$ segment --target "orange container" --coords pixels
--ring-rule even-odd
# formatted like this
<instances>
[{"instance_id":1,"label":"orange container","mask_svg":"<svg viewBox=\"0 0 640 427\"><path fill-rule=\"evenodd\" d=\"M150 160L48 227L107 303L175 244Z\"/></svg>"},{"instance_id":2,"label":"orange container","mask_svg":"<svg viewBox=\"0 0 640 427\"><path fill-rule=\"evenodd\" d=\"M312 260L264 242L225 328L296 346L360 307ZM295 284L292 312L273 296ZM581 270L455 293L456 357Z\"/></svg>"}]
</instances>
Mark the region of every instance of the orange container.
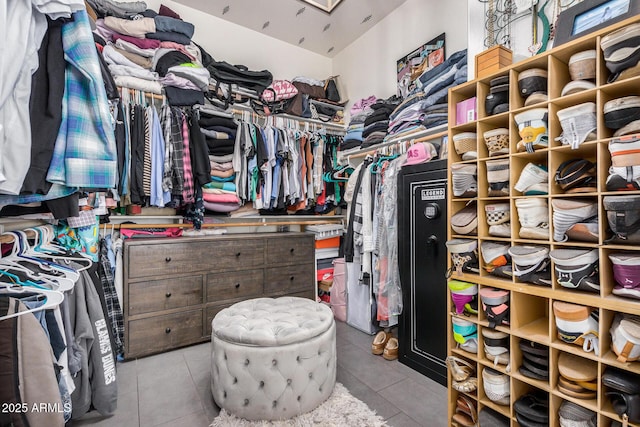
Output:
<instances>
[{"instance_id":1,"label":"orange container","mask_svg":"<svg viewBox=\"0 0 640 427\"><path fill-rule=\"evenodd\" d=\"M315 242L315 248L317 249L332 248L338 248L340 245L340 236L336 236L327 239L317 240Z\"/></svg>"}]
</instances>

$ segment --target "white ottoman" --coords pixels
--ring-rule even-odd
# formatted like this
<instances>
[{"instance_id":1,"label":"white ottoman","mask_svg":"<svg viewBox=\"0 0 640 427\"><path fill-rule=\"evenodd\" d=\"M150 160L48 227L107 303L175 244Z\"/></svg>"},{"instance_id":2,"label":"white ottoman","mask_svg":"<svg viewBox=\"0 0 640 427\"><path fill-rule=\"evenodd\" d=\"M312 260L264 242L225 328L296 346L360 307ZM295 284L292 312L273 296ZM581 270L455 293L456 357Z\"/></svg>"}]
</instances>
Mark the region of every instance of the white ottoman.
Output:
<instances>
[{"instance_id":1,"label":"white ottoman","mask_svg":"<svg viewBox=\"0 0 640 427\"><path fill-rule=\"evenodd\" d=\"M212 321L212 394L217 405L239 417L251 420L273 420L286 419L313 410L330 396L335 384L336 372L335 325L332 311L326 306L307 299L295 297L259 298L240 302L219 312Z\"/></svg>"}]
</instances>

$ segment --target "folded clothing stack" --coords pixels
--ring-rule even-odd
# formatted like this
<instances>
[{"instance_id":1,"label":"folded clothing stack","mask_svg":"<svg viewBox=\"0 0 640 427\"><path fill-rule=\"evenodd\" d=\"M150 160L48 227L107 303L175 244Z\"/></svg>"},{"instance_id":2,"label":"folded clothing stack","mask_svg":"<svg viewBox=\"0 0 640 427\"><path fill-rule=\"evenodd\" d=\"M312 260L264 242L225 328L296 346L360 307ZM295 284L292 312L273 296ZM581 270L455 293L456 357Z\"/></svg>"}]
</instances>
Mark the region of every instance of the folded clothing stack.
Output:
<instances>
[{"instance_id":1,"label":"folded clothing stack","mask_svg":"<svg viewBox=\"0 0 640 427\"><path fill-rule=\"evenodd\" d=\"M214 116L201 112L199 120L200 129L204 136L207 144L212 181L203 187L203 195L204 205L207 210L218 212L230 212L238 209L241 204L236 192L235 175L232 163L237 129L237 125L231 117Z\"/></svg>"},{"instance_id":2,"label":"folded clothing stack","mask_svg":"<svg viewBox=\"0 0 640 427\"><path fill-rule=\"evenodd\" d=\"M160 7L159 13L146 8L145 2L109 2L97 0L88 0L88 7L93 9L90 14L96 17L94 34L108 68L118 86L159 94L164 90L171 105L184 106L204 103L204 93L208 88L210 76L209 71L203 67L203 53L200 47L194 44L191 39L194 33L194 25L181 19L179 15L164 5Z\"/></svg>"},{"instance_id":3,"label":"folded clothing stack","mask_svg":"<svg viewBox=\"0 0 640 427\"><path fill-rule=\"evenodd\" d=\"M375 112L370 106L367 106L358 113L352 116L342 143L339 150L343 151L360 147L363 141L364 121Z\"/></svg>"},{"instance_id":4,"label":"folded clothing stack","mask_svg":"<svg viewBox=\"0 0 640 427\"><path fill-rule=\"evenodd\" d=\"M389 119L390 115L400 102L395 96L383 101L379 99L369 107L374 111L364 120L364 127L362 135L364 139L361 148L369 147L381 143L387 135L389 124Z\"/></svg>"},{"instance_id":5,"label":"folded clothing stack","mask_svg":"<svg viewBox=\"0 0 640 427\"><path fill-rule=\"evenodd\" d=\"M418 130L446 124L448 114L447 109L448 89L452 87L467 81L467 53L466 49L454 53L444 62L424 72L416 81L416 89L406 97L390 115L389 134L392 135L414 129Z\"/></svg>"}]
</instances>

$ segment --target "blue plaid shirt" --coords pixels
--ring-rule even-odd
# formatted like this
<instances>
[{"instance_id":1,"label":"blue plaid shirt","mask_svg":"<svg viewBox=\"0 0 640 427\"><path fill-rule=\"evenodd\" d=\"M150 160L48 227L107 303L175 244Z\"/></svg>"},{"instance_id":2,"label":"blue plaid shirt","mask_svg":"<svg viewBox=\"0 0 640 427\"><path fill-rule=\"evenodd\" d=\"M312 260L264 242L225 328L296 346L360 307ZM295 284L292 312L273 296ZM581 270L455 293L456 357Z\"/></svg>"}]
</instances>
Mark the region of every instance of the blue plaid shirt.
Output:
<instances>
[{"instance_id":1,"label":"blue plaid shirt","mask_svg":"<svg viewBox=\"0 0 640 427\"><path fill-rule=\"evenodd\" d=\"M59 133L55 144L54 153L47 176L48 181L72 187L93 188L114 188L116 183L117 169L117 155L114 132L115 122L111 115L86 9L73 14L73 21L64 24L62 30L63 46L67 63L65 73L65 88L62 109L62 121Z\"/></svg>"}]
</instances>

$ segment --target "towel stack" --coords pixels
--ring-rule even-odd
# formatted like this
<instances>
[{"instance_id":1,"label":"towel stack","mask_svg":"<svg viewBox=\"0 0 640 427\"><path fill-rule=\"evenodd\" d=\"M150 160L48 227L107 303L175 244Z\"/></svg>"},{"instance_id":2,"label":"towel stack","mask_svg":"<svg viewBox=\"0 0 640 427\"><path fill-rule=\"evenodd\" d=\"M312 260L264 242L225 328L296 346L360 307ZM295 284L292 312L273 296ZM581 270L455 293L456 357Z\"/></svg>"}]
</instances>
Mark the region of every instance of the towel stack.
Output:
<instances>
[{"instance_id":1,"label":"towel stack","mask_svg":"<svg viewBox=\"0 0 640 427\"><path fill-rule=\"evenodd\" d=\"M234 153L237 125L231 117L214 116L201 112L198 122L207 144L212 181L203 187L203 193L204 207L208 210L216 212L230 212L240 208L240 201L236 193L235 175L232 162Z\"/></svg>"},{"instance_id":2,"label":"towel stack","mask_svg":"<svg viewBox=\"0 0 640 427\"><path fill-rule=\"evenodd\" d=\"M165 6L161 6L158 13L146 8L145 2L114 2L103 0L87 0L91 16L96 17L94 34L105 61L118 86L159 94L164 90L171 105L184 106L204 103L204 92L208 89L210 75L207 69L202 66L202 50L190 40L195 32L193 24L183 21L178 14Z\"/></svg>"}]
</instances>

